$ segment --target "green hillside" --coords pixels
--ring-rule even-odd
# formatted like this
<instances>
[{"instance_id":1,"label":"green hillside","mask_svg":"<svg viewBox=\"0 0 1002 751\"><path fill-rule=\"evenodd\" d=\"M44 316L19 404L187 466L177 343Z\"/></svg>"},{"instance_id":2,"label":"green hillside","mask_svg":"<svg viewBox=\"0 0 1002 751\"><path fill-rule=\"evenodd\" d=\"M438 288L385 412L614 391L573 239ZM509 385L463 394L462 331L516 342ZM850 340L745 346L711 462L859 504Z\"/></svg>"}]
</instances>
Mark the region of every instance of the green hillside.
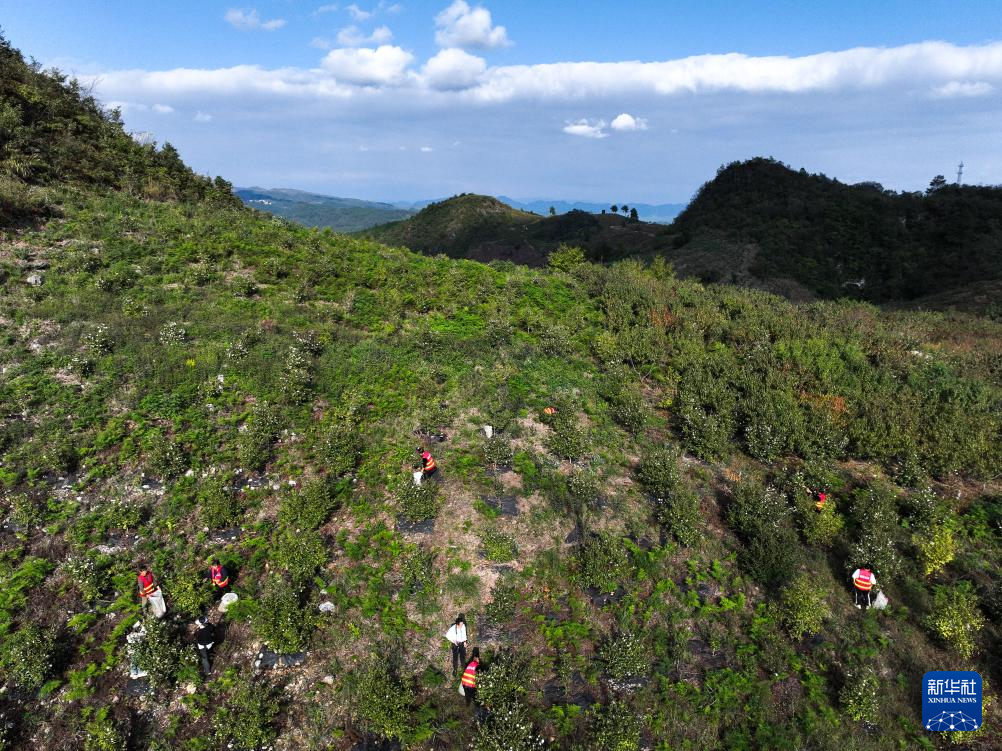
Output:
<instances>
[{"instance_id":1,"label":"green hillside","mask_svg":"<svg viewBox=\"0 0 1002 751\"><path fill-rule=\"evenodd\" d=\"M847 185L821 175L795 171L771 159L754 159L725 166L706 184L672 226L683 234L678 244L680 256L687 252L686 242L710 234L718 245L752 244L756 252L749 271L760 279L789 278L825 298L849 296L876 302L907 300L963 288L973 283L1002 279L1002 187L939 185L923 194L889 192L876 183Z\"/></svg>"},{"instance_id":2,"label":"green hillside","mask_svg":"<svg viewBox=\"0 0 1002 751\"><path fill-rule=\"evenodd\" d=\"M930 733L921 728L917 689L927 669L978 669L992 699L1002 680L1002 484L1002 325L957 314L883 312L865 303L821 302L799 306L760 291L681 280L662 262L564 263L562 271L433 257L262 216L233 201L224 182L155 171L158 153L111 137L94 151L94 164L133 157L151 183L41 169L6 180L0 248L0 748L64 751L274 749L826 749L997 748L998 702L986 709L987 729L963 735ZM443 633L461 611L484 658L476 717L458 694ZM149 562L167 598L168 618L142 617L135 587L138 563ZM889 608L856 610L849 575L858 566L873 567ZM212 673L200 675L192 619L203 611L217 626ZM239 601L222 615L206 576L212 555L226 565ZM90 109L98 132L122 131L70 85L34 70L28 88L54 86ZM19 143L39 143L38 162L48 164L47 120L21 116ZM440 468L438 482L411 483L419 445L432 451ZM473 197L459 197L465 211L538 223ZM275 669L254 670L262 646L291 658ZM126 637L140 620L146 635L130 649ZM829 502L818 513L810 490L827 490ZM131 681L130 664L149 675Z\"/></svg>"},{"instance_id":3,"label":"green hillside","mask_svg":"<svg viewBox=\"0 0 1002 751\"><path fill-rule=\"evenodd\" d=\"M328 227L337 232L356 232L384 223L404 219L412 215L413 211L396 207L390 204L328 196L290 189L274 189L246 188L234 190L235 194L248 206L307 226L323 228Z\"/></svg>"}]
</instances>

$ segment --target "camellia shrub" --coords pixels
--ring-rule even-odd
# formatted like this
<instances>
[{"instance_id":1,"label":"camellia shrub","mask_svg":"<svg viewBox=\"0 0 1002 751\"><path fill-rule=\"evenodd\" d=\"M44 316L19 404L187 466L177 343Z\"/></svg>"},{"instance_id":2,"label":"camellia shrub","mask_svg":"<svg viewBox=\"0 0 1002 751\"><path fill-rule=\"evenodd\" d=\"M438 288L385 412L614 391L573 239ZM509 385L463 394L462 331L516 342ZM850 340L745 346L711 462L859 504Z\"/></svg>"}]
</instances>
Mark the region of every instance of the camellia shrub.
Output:
<instances>
[{"instance_id":1,"label":"camellia shrub","mask_svg":"<svg viewBox=\"0 0 1002 751\"><path fill-rule=\"evenodd\" d=\"M492 709L500 709L515 705L524 698L531 683L531 673L530 664L525 654L510 649L498 653L487 665L486 669L478 673L478 700Z\"/></svg>"},{"instance_id":2,"label":"camellia shrub","mask_svg":"<svg viewBox=\"0 0 1002 751\"><path fill-rule=\"evenodd\" d=\"M692 546L698 541L700 520L700 498L684 481L679 465L680 451L675 445L649 446L643 451L638 471L638 479L651 496L655 517L660 525L683 546Z\"/></svg>"},{"instance_id":3,"label":"camellia shrub","mask_svg":"<svg viewBox=\"0 0 1002 751\"><path fill-rule=\"evenodd\" d=\"M546 748L545 740L535 730L526 706L520 702L514 702L503 706L496 710L492 710L486 721L478 724L473 744L474 751L533 751Z\"/></svg>"},{"instance_id":4,"label":"camellia shrub","mask_svg":"<svg viewBox=\"0 0 1002 751\"><path fill-rule=\"evenodd\" d=\"M383 660L373 660L370 664L352 676L350 682L352 700L355 710L367 729L378 736L389 739L404 740L410 737L413 725L409 709L415 698L413 687L392 673Z\"/></svg>"},{"instance_id":5,"label":"camellia shrub","mask_svg":"<svg viewBox=\"0 0 1002 751\"><path fill-rule=\"evenodd\" d=\"M831 616L831 611L826 601L826 591L824 587L815 583L809 574L801 574L787 587L781 592L780 607L781 620L791 637L798 639L805 634L812 635L821 632L825 621Z\"/></svg>"},{"instance_id":6,"label":"camellia shrub","mask_svg":"<svg viewBox=\"0 0 1002 751\"><path fill-rule=\"evenodd\" d=\"M587 747L588 751L635 751L639 748L641 731L643 726L643 716L621 701L617 700L605 705L597 705L590 710L589 737Z\"/></svg>"},{"instance_id":7,"label":"camellia shrub","mask_svg":"<svg viewBox=\"0 0 1002 751\"><path fill-rule=\"evenodd\" d=\"M29 691L34 691L41 687L52 671L55 653L56 635L53 631L42 629L34 625L27 625L0 639L0 670L11 683Z\"/></svg>"},{"instance_id":8,"label":"camellia shrub","mask_svg":"<svg viewBox=\"0 0 1002 751\"><path fill-rule=\"evenodd\" d=\"M274 723L281 709L277 691L265 681L241 678L231 693L219 705L213 718L213 726L220 748L261 749L270 748L277 735L277 728Z\"/></svg>"},{"instance_id":9,"label":"camellia shrub","mask_svg":"<svg viewBox=\"0 0 1002 751\"><path fill-rule=\"evenodd\" d=\"M601 644L598 651L610 677L617 681L630 677L647 675L650 659L646 653L646 649L642 638L638 634L631 632L623 632L608 639Z\"/></svg>"},{"instance_id":10,"label":"camellia shrub","mask_svg":"<svg viewBox=\"0 0 1002 751\"><path fill-rule=\"evenodd\" d=\"M281 425L280 415L274 407L266 403L258 403L254 407L249 418L242 428L238 442L238 460L243 468L250 470L262 470L270 459L272 455L273 445L279 434Z\"/></svg>"},{"instance_id":11,"label":"camellia shrub","mask_svg":"<svg viewBox=\"0 0 1002 751\"><path fill-rule=\"evenodd\" d=\"M434 518L438 513L440 501L438 486L433 482L425 482L420 485L414 485L410 481L398 488L397 495L402 515L410 521L417 522Z\"/></svg>"},{"instance_id":12,"label":"camellia shrub","mask_svg":"<svg viewBox=\"0 0 1002 751\"><path fill-rule=\"evenodd\" d=\"M985 620L978 607L979 603L977 595L968 581L949 586L935 586L932 611L926 619L926 624L930 631L950 649L965 659L970 658L976 650L976 637L985 624Z\"/></svg>"},{"instance_id":13,"label":"camellia shrub","mask_svg":"<svg viewBox=\"0 0 1002 751\"><path fill-rule=\"evenodd\" d=\"M627 551L619 538L610 534L602 533L588 537L583 543L579 552L579 575L584 585L594 587L603 592L613 592L629 573L629 561Z\"/></svg>"},{"instance_id":14,"label":"camellia shrub","mask_svg":"<svg viewBox=\"0 0 1002 751\"><path fill-rule=\"evenodd\" d=\"M243 512L242 505L232 488L232 479L229 473L210 477L200 487L197 496L197 501L200 519L203 525L211 529L219 529L233 524L238 521Z\"/></svg>"},{"instance_id":15,"label":"camellia shrub","mask_svg":"<svg viewBox=\"0 0 1002 751\"><path fill-rule=\"evenodd\" d=\"M855 672L848 674L839 696L840 702L846 715L854 721L876 722L879 718L881 685L878 677L872 668L863 668Z\"/></svg>"},{"instance_id":16,"label":"camellia shrub","mask_svg":"<svg viewBox=\"0 0 1002 751\"><path fill-rule=\"evenodd\" d=\"M136 666L149 674L151 684L155 687L170 687L176 682L179 671L185 663L194 664L194 651L183 644L174 621L166 618L160 619L149 616L144 618L142 624L146 635L132 647L132 659Z\"/></svg>"},{"instance_id":17,"label":"camellia shrub","mask_svg":"<svg viewBox=\"0 0 1002 751\"><path fill-rule=\"evenodd\" d=\"M925 576L930 576L943 568L954 559L956 552L956 545L952 530L946 524L937 524L915 533L912 540L918 551L918 557Z\"/></svg>"},{"instance_id":18,"label":"camellia shrub","mask_svg":"<svg viewBox=\"0 0 1002 751\"><path fill-rule=\"evenodd\" d=\"M514 536L497 530L488 528L483 530L479 534L484 555L487 560L496 563L504 563L514 560L518 554L518 548Z\"/></svg>"},{"instance_id":19,"label":"camellia shrub","mask_svg":"<svg viewBox=\"0 0 1002 751\"><path fill-rule=\"evenodd\" d=\"M281 576L271 575L265 582L251 620L254 633L273 650L281 654L288 654L300 652L306 647L315 621L312 611L303 605L303 590Z\"/></svg>"},{"instance_id":20,"label":"camellia shrub","mask_svg":"<svg viewBox=\"0 0 1002 751\"><path fill-rule=\"evenodd\" d=\"M287 527L293 529L314 530L320 527L340 505L344 486L324 477L319 477L306 482L299 492L289 492L282 497L279 512L279 520Z\"/></svg>"}]
</instances>

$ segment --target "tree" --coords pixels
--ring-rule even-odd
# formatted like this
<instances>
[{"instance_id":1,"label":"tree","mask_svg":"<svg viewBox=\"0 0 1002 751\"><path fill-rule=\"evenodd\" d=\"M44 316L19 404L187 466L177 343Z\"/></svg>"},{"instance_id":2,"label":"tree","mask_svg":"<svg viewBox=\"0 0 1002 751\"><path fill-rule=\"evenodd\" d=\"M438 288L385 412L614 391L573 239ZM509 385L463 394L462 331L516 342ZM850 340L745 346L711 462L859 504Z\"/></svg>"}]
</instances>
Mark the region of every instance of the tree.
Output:
<instances>
[{"instance_id":1,"label":"tree","mask_svg":"<svg viewBox=\"0 0 1002 751\"><path fill-rule=\"evenodd\" d=\"M926 191L926 195L931 194L947 186L947 181L943 175L936 175L931 181L927 190Z\"/></svg>"},{"instance_id":2,"label":"tree","mask_svg":"<svg viewBox=\"0 0 1002 751\"><path fill-rule=\"evenodd\" d=\"M580 247L567 245L562 242L549 256L548 263L551 268L561 271L569 271L586 260L584 252Z\"/></svg>"},{"instance_id":3,"label":"tree","mask_svg":"<svg viewBox=\"0 0 1002 751\"><path fill-rule=\"evenodd\" d=\"M554 206L550 206L549 209L549 215L551 216L555 216L556 214L556 210Z\"/></svg>"},{"instance_id":4,"label":"tree","mask_svg":"<svg viewBox=\"0 0 1002 751\"><path fill-rule=\"evenodd\" d=\"M630 209L630 219L633 221L639 221L638 210L634 207Z\"/></svg>"},{"instance_id":5,"label":"tree","mask_svg":"<svg viewBox=\"0 0 1002 751\"><path fill-rule=\"evenodd\" d=\"M618 205L614 204L610 207L613 213L618 213L619 209Z\"/></svg>"},{"instance_id":6,"label":"tree","mask_svg":"<svg viewBox=\"0 0 1002 751\"><path fill-rule=\"evenodd\" d=\"M621 209L624 214L624 215L628 213L629 209L629 207L625 204L621 206Z\"/></svg>"}]
</instances>

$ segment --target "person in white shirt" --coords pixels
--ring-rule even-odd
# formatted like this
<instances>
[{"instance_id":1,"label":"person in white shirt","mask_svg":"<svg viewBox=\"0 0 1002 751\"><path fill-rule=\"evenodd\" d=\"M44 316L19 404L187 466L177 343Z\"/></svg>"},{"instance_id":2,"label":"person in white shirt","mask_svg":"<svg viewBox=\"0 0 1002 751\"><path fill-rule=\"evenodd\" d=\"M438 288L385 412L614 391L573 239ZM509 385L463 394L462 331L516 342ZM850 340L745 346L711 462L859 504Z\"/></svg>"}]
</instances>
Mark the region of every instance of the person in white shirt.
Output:
<instances>
[{"instance_id":1,"label":"person in white shirt","mask_svg":"<svg viewBox=\"0 0 1002 751\"><path fill-rule=\"evenodd\" d=\"M445 638L451 643L452 661L452 672L454 676L466 665L467 630L464 614L460 613L453 624L446 633Z\"/></svg>"}]
</instances>

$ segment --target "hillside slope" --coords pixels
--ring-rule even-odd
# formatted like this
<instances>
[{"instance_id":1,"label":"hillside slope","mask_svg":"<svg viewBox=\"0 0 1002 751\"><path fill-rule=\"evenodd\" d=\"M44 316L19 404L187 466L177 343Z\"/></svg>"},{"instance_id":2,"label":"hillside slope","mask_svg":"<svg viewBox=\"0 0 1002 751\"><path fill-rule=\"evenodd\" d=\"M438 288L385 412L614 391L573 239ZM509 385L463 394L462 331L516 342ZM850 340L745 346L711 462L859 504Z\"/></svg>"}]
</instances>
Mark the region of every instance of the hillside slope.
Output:
<instances>
[{"instance_id":1,"label":"hillside slope","mask_svg":"<svg viewBox=\"0 0 1002 751\"><path fill-rule=\"evenodd\" d=\"M662 245L666 229L663 225L629 220L625 216L595 214L579 211L544 217L516 209L490 196L464 194L428 206L409 219L373 228L359 234L387 244L406 247L425 254L443 253L451 257L483 261L502 260L533 266L544 265L549 254L561 244L577 245L584 249L588 258L597 261L615 260L631 255L651 252Z\"/></svg>"},{"instance_id":2,"label":"hillside slope","mask_svg":"<svg viewBox=\"0 0 1002 751\"><path fill-rule=\"evenodd\" d=\"M311 227L328 227L337 232L355 232L381 224L407 218L415 212L390 204L316 194L292 189L265 189L254 187L237 189L233 192L248 206Z\"/></svg>"},{"instance_id":3,"label":"hillside slope","mask_svg":"<svg viewBox=\"0 0 1002 751\"><path fill-rule=\"evenodd\" d=\"M678 280L663 263L578 264L561 271L430 257L263 217L214 192L153 201L129 187L52 179L45 184L48 218L0 222L0 748L101 751L244 749L496 749L785 748L838 749L949 748L959 737L922 729L917 693L927 669L978 669L992 699L1002 681L1002 486L1002 325L959 315L887 313L861 303L794 304L761 292ZM484 658L475 710L459 698L443 633L460 612ZM872 567L890 608L856 610L848 575L858 566ZM148 562L167 599L167 618L144 617L136 593L139 564ZM216 626L210 674L200 674L192 619L203 612ZM238 602L223 613L206 574L214 556L227 568ZM982 729L959 738L968 749L996 749L999 703L994 702ZM413 485L418 447L432 451L440 469L436 479Z\"/></svg>"}]
</instances>

